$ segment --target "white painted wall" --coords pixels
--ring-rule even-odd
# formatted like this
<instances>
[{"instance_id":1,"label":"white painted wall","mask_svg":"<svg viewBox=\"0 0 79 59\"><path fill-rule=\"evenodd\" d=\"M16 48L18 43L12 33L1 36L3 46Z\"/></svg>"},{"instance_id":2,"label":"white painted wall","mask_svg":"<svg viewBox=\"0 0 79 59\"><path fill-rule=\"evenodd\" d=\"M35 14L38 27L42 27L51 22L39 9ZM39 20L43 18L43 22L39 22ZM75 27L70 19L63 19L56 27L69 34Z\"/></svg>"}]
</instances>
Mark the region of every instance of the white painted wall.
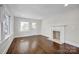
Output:
<instances>
[{"instance_id":1,"label":"white painted wall","mask_svg":"<svg viewBox=\"0 0 79 59\"><path fill-rule=\"evenodd\" d=\"M50 40L54 40L52 38L52 31L51 30L52 26L61 25L67 25L65 28L65 35L64 39L65 37L65 42L67 42L68 43L76 46L79 47L79 9L73 9L75 10L71 10L62 14L59 14L55 16L52 16L52 18L50 18L43 20L42 25L42 34L48 37L49 37Z\"/></svg>"},{"instance_id":2,"label":"white painted wall","mask_svg":"<svg viewBox=\"0 0 79 59\"><path fill-rule=\"evenodd\" d=\"M14 25L14 20L13 16L10 11L6 5L2 5L4 6L0 8L2 8L0 17L4 15L3 14L4 10L6 14L7 13L11 16L10 23L10 38L9 36L6 40L2 41L4 39L1 38L0 45L0 55L2 53L6 53L9 47L13 40L14 36L14 29L13 31L14 26L13 23ZM4 18L0 18L2 22L3 19ZM4 37L1 33L2 36L0 37ZM2 31L2 30L1 29L1 31Z\"/></svg>"},{"instance_id":3,"label":"white painted wall","mask_svg":"<svg viewBox=\"0 0 79 59\"><path fill-rule=\"evenodd\" d=\"M0 41L1 39L1 22L0 24Z\"/></svg>"},{"instance_id":4,"label":"white painted wall","mask_svg":"<svg viewBox=\"0 0 79 59\"><path fill-rule=\"evenodd\" d=\"M1 39L1 15L0 17L0 41ZM1 14L1 6L0 8L0 16Z\"/></svg>"},{"instance_id":5,"label":"white painted wall","mask_svg":"<svg viewBox=\"0 0 79 59\"><path fill-rule=\"evenodd\" d=\"M40 35L41 31L41 20L30 19L28 18L15 17L14 25L16 25L14 27L15 37L20 37L27 36L36 35ZM29 22L30 23L30 27L29 31L20 31L20 22ZM38 24L36 25L37 27L34 31L31 27L31 23L34 22Z\"/></svg>"}]
</instances>

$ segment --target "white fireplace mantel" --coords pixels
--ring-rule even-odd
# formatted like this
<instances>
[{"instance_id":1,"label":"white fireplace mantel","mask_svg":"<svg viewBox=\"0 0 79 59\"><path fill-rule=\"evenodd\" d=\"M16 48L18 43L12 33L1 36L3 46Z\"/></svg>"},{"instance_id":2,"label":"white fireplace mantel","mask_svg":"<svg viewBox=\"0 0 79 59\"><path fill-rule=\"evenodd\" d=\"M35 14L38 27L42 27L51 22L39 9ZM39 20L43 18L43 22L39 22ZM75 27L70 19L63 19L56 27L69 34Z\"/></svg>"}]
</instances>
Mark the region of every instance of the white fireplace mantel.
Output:
<instances>
[{"instance_id":1,"label":"white fireplace mantel","mask_svg":"<svg viewBox=\"0 0 79 59\"><path fill-rule=\"evenodd\" d=\"M64 36L65 32L64 34L65 25L60 25L58 26L53 26L52 29L52 39L53 37L53 31L59 31L60 33L60 40L54 39L52 40L55 42L60 44L64 43L64 39L65 41Z\"/></svg>"}]
</instances>

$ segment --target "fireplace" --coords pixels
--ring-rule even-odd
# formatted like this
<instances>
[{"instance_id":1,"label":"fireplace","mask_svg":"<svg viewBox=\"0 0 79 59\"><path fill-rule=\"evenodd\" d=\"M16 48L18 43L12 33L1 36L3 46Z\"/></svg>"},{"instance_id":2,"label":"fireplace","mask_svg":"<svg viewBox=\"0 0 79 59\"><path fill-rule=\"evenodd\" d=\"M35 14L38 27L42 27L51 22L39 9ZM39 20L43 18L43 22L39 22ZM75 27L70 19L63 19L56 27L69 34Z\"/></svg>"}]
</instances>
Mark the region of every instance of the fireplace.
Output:
<instances>
[{"instance_id":1,"label":"fireplace","mask_svg":"<svg viewBox=\"0 0 79 59\"><path fill-rule=\"evenodd\" d=\"M64 26L53 26L52 30L53 28L53 34L52 32L53 36L52 37L54 38L52 38L54 42L61 44L64 43Z\"/></svg>"},{"instance_id":2,"label":"fireplace","mask_svg":"<svg viewBox=\"0 0 79 59\"><path fill-rule=\"evenodd\" d=\"M53 31L53 39L58 40L60 40L60 31Z\"/></svg>"}]
</instances>

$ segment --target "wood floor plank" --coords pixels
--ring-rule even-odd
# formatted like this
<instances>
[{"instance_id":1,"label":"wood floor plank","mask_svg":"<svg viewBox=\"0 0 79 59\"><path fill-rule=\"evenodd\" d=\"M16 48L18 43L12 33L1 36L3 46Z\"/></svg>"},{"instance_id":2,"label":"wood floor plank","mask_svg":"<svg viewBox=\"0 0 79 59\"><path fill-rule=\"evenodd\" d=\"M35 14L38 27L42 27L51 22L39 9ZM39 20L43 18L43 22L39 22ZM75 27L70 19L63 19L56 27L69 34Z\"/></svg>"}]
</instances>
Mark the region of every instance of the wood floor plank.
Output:
<instances>
[{"instance_id":1,"label":"wood floor plank","mask_svg":"<svg viewBox=\"0 0 79 59\"><path fill-rule=\"evenodd\" d=\"M75 54L79 53L79 48L73 46L65 43L61 45L55 42L53 42L49 40L48 39L48 38L41 35L37 35L35 36L24 37L16 38L14 39L9 49L8 50L7 54L70 54L75 53Z\"/></svg>"}]
</instances>

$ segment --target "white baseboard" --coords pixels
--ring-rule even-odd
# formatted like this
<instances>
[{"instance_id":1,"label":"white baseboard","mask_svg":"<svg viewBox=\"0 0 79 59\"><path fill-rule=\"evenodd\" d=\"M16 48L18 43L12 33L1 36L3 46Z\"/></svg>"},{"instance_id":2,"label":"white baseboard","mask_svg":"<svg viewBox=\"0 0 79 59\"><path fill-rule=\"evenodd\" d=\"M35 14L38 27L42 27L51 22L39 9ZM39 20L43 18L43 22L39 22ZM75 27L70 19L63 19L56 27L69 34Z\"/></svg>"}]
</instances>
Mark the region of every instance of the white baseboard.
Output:
<instances>
[{"instance_id":1,"label":"white baseboard","mask_svg":"<svg viewBox=\"0 0 79 59\"><path fill-rule=\"evenodd\" d=\"M25 35L21 36L16 36L13 38L23 37L34 36L32 35ZM37 34L35 35L39 35L41 34Z\"/></svg>"},{"instance_id":2,"label":"white baseboard","mask_svg":"<svg viewBox=\"0 0 79 59\"><path fill-rule=\"evenodd\" d=\"M60 44L66 43L79 48L79 42L71 41L65 41L60 43L56 41L54 41ZM49 38L47 39L53 41L53 39L51 38Z\"/></svg>"},{"instance_id":3,"label":"white baseboard","mask_svg":"<svg viewBox=\"0 0 79 59\"><path fill-rule=\"evenodd\" d=\"M76 47L79 47L79 43L77 42L65 41L65 43L72 45Z\"/></svg>"},{"instance_id":4,"label":"white baseboard","mask_svg":"<svg viewBox=\"0 0 79 59\"><path fill-rule=\"evenodd\" d=\"M9 40L11 40L9 44L7 45L5 49L2 53L2 54L6 54L14 38L14 37Z\"/></svg>"}]
</instances>

